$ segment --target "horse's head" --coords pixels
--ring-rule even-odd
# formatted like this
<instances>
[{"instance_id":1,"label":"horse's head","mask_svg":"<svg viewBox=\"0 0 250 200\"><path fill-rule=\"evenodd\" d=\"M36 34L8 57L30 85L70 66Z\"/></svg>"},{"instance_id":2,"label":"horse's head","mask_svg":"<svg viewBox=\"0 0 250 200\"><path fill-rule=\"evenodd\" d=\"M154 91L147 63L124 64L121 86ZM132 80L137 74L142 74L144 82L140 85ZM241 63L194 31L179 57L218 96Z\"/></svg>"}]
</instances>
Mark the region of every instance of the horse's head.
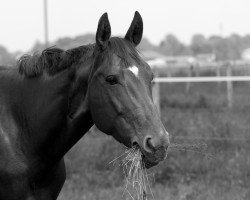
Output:
<instances>
[{"instance_id":1,"label":"horse's head","mask_svg":"<svg viewBox=\"0 0 250 200\"><path fill-rule=\"evenodd\" d=\"M118 141L129 147L135 145L139 145L143 155L146 166L150 167L156 164L165 158L168 145L169 145L169 136L162 123L152 99L152 86L153 74L148 64L142 60L139 54L135 48L141 41L143 29L143 24L140 14L136 12L130 27L124 39L115 37L110 38L111 30L107 14L106 13L100 18L96 35L96 43L91 74L89 79L88 92L88 103L94 122L99 129L105 133L113 136Z\"/></svg>"}]
</instances>

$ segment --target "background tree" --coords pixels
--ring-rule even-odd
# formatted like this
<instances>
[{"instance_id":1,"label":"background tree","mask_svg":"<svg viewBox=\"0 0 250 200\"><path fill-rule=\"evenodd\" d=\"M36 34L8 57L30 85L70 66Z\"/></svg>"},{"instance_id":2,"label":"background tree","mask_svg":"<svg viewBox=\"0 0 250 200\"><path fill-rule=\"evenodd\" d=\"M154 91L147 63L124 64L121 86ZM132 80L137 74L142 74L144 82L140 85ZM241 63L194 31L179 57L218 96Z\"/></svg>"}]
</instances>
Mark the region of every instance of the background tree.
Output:
<instances>
[{"instance_id":1,"label":"background tree","mask_svg":"<svg viewBox=\"0 0 250 200\"><path fill-rule=\"evenodd\" d=\"M94 34L83 34L85 35L81 35L73 38L66 37L58 39L55 43L55 45L59 47L59 48L66 49L74 48L75 47L88 44L93 43L95 42L95 38Z\"/></svg>"},{"instance_id":2,"label":"background tree","mask_svg":"<svg viewBox=\"0 0 250 200\"><path fill-rule=\"evenodd\" d=\"M200 54L211 53L212 53L212 49L211 46L207 40L204 35L200 34L196 34L192 37L191 41L190 48L192 51L194 55Z\"/></svg>"},{"instance_id":3,"label":"background tree","mask_svg":"<svg viewBox=\"0 0 250 200\"><path fill-rule=\"evenodd\" d=\"M139 51L143 51L150 50L159 51L159 50L158 46L153 45L147 38L142 38L142 39L140 43L137 48L138 48Z\"/></svg>"},{"instance_id":4,"label":"background tree","mask_svg":"<svg viewBox=\"0 0 250 200\"><path fill-rule=\"evenodd\" d=\"M13 65L15 63L15 59L14 55L13 55L10 53L8 51L5 47L1 46L0 47L0 65Z\"/></svg>"},{"instance_id":5,"label":"background tree","mask_svg":"<svg viewBox=\"0 0 250 200\"><path fill-rule=\"evenodd\" d=\"M181 55L185 55L190 54L190 50L182 43L178 40L176 36L172 34L168 34L164 40L160 43L160 48L161 52L165 54L166 55L172 56Z\"/></svg>"}]
</instances>

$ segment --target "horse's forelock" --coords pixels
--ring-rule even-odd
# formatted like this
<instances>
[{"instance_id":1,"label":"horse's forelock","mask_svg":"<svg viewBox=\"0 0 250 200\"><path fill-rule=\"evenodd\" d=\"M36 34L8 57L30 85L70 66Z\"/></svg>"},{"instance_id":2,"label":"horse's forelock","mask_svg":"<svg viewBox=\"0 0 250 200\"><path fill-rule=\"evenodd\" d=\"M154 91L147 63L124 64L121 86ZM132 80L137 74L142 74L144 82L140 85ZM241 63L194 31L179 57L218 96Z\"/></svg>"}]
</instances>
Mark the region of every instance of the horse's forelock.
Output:
<instances>
[{"instance_id":1,"label":"horse's forelock","mask_svg":"<svg viewBox=\"0 0 250 200\"><path fill-rule=\"evenodd\" d=\"M133 44L128 41L118 37L112 37L109 41L109 51L110 53L114 53L119 57L121 58L123 62L127 67L131 65L135 62L139 65L143 62L138 51L134 46Z\"/></svg>"}]
</instances>

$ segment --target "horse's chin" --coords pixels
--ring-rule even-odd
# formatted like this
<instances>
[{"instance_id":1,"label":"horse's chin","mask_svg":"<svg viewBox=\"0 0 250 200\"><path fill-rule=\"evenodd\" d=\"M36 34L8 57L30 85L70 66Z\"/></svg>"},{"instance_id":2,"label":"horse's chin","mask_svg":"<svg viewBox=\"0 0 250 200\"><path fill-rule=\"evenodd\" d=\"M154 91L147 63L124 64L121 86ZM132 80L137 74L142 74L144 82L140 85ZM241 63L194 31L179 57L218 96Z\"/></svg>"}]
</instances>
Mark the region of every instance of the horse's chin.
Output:
<instances>
[{"instance_id":1,"label":"horse's chin","mask_svg":"<svg viewBox=\"0 0 250 200\"><path fill-rule=\"evenodd\" d=\"M142 162L143 162L146 169L148 169L157 165L159 162L155 161L153 161L149 159L143 154L142 157Z\"/></svg>"}]
</instances>

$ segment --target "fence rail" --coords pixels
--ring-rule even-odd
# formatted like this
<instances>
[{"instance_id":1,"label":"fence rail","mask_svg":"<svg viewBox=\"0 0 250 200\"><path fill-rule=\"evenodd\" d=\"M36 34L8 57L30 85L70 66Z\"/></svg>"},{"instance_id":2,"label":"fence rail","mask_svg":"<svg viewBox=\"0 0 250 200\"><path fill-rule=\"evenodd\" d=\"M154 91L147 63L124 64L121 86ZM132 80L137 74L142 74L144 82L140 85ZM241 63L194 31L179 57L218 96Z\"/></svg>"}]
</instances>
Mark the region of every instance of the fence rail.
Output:
<instances>
[{"instance_id":1,"label":"fence rail","mask_svg":"<svg viewBox=\"0 0 250 200\"><path fill-rule=\"evenodd\" d=\"M155 77L154 81L155 85L154 84L153 91L154 101L160 113L160 94L159 83L187 83L187 87L185 88L189 89L190 87L190 83L207 82L226 82L227 84L227 98L228 106L230 109L233 105L233 86L232 82L246 82L250 81L250 76L231 76L231 71L229 67L227 72L227 76L206 77Z\"/></svg>"},{"instance_id":2,"label":"fence rail","mask_svg":"<svg viewBox=\"0 0 250 200\"><path fill-rule=\"evenodd\" d=\"M192 82L229 82L227 81L234 82L242 82L250 81L250 76L222 76L218 77L156 77L154 80L155 83L175 83Z\"/></svg>"}]
</instances>

